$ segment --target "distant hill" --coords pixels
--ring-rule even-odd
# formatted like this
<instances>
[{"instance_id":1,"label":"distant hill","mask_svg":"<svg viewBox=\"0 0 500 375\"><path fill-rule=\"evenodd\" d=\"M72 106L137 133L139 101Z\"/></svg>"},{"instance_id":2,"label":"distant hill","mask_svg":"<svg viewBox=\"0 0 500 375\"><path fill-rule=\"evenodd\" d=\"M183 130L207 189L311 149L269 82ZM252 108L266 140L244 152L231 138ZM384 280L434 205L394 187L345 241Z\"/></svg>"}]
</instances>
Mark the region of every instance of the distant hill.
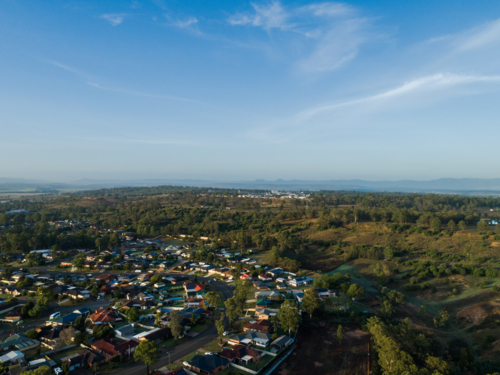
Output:
<instances>
[{"instance_id":1,"label":"distant hill","mask_svg":"<svg viewBox=\"0 0 500 375\"><path fill-rule=\"evenodd\" d=\"M0 187L18 188L29 187L37 187L45 189L95 189L125 187L156 186L165 185L244 189L295 190L341 190L385 192L444 192L451 193L480 192L486 194L500 191L500 178L490 179L463 178L463 179L446 178L424 181L406 180L390 181L344 180L285 180L279 179L271 181L259 179L251 181L228 181L185 179L152 179L130 180L105 180L83 179L69 183L55 183L37 180L0 178Z\"/></svg>"}]
</instances>

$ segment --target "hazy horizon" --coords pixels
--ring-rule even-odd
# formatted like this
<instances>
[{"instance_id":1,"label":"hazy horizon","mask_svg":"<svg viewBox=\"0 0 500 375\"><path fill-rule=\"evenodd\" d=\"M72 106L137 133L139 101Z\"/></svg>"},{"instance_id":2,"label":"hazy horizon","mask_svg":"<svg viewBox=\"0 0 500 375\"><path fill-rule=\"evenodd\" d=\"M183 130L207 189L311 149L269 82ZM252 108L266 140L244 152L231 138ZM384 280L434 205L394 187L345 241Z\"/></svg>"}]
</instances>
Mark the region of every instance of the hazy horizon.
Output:
<instances>
[{"instance_id":1,"label":"hazy horizon","mask_svg":"<svg viewBox=\"0 0 500 375\"><path fill-rule=\"evenodd\" d=\"M164 0L103 3L72 1L5 1L0 4L1 66L0 136L1 177L70 181L81 179L194 179L226 181L292 179L317 180L359 179L374 181L418 180L425 181L441 178L490 178L500 167L500 159L493 156L497 145L500 92L500 2L480 1L459 3L449 0L435 2L367 1L330 2L296 1L251 1L176 2Z\"/></svg>"}]
</instances>

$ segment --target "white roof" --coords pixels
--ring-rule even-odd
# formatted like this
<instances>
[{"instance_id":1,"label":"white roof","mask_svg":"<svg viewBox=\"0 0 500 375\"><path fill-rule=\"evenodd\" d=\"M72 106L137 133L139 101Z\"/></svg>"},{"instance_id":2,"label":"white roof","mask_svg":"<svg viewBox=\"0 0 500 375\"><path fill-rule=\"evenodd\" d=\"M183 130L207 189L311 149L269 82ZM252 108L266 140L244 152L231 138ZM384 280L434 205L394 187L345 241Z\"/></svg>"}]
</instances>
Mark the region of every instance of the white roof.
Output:
<instances>
[{"instance_id":1,"label":"white roof","mask_svg":"<svg viewBox=\"0 0 500 375\"><path fill-rule=\"evenodd\" d=\"M48 361L44 358L40 358L42 359L39 359L32 361L29 362L30 365L36 365L47 362Z\"/></svg>"},{"instance_id":2,"label":"white roof","mask_svg":"<svg viewBox=\"0 0 500 375\"><path fill-rule=\"evenodd\" d=\"M0 357L0 362L2 363L6 363L10 361L14 361L19 359L24 358L24 354L20 351L16 350L15 351L11 351Z\"/></svg>"},{"instance_id":3,"label":"white roof","mask_svg":"<svg viewBox=\"0 0 500 375\"><path fill-rule=\"evenodd\" d=\"M161 328L154 328L154 329L143 332L133 336L135 339L139 339L147 335L160 329Z\"/></svg>"}]
</instances>

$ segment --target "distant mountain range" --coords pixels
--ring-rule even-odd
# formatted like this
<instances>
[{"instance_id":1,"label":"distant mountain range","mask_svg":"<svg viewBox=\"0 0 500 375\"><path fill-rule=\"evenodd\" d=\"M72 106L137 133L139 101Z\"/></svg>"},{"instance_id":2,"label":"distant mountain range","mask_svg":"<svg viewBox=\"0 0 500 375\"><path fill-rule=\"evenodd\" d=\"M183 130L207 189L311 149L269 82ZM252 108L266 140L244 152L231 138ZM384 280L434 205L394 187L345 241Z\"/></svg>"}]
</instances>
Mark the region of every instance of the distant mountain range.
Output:
<instances>
[{"instance_id":1,"label":"distant mountain range","mask_svg":"<svg viewBox=\"0 0 500 375\"><path fill-rule=\"evenodd\" d=\"M36 188L40 190L95 189L121 187L133 187L166 185L221 188L279 190L309 190L313 191L322 190L384 191L391 192L446 192L450 193L473 192L500 192L500 178L489 179L465 178L461 179L447 178L425 181L405 180L391 181L343 180L279 180L269 181L260 179L252 181L238 181L228 182L212 180L182 179L151 179L129 180L103 180L83 179L69 183L57 183L39 180L0 178L0 190L7 190L27 188Z\"/></svg>"}]
</instances>

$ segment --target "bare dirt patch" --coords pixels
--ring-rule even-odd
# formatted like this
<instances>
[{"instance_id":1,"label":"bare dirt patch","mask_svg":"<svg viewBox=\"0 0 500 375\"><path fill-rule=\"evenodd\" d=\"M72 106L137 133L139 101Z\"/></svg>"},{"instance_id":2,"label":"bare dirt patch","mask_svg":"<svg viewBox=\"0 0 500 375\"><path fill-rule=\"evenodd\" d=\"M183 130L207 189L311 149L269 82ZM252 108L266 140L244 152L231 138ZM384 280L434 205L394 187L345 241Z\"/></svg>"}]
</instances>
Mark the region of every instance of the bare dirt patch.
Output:
<instances>
[{"instance_id":1,"label":"bare dirt patch","mask_svg":"<svg viewBox=\"0 0 500 375\"><path fill-rule=\"evenodd\" d=\"M299 353L299 355L289 355L273 373L280 375L301 375L305 374L312 375L366 375L369 371L369 358L368 354L369 346L369 335L354 326L344 326L344 340L340 345L336 338L338 324L328 323L324 328L317 325L306 327L300 330L295 345L294 353Z\"/></svg>"},{"instance_id":2,"label":"bare dirt patch","mask_svg":"<svg viewBox=\"0 0 500 375\"><path fill-rule=\"evenodd\" d=\"M480 306L476 305L472 305L465 308L458 312L456 316L460 319L464 319L466 321L475 325L478 325L482 323L486 318L488 314L487 313L485 309Z\"/></svg>"}]
</instances>

